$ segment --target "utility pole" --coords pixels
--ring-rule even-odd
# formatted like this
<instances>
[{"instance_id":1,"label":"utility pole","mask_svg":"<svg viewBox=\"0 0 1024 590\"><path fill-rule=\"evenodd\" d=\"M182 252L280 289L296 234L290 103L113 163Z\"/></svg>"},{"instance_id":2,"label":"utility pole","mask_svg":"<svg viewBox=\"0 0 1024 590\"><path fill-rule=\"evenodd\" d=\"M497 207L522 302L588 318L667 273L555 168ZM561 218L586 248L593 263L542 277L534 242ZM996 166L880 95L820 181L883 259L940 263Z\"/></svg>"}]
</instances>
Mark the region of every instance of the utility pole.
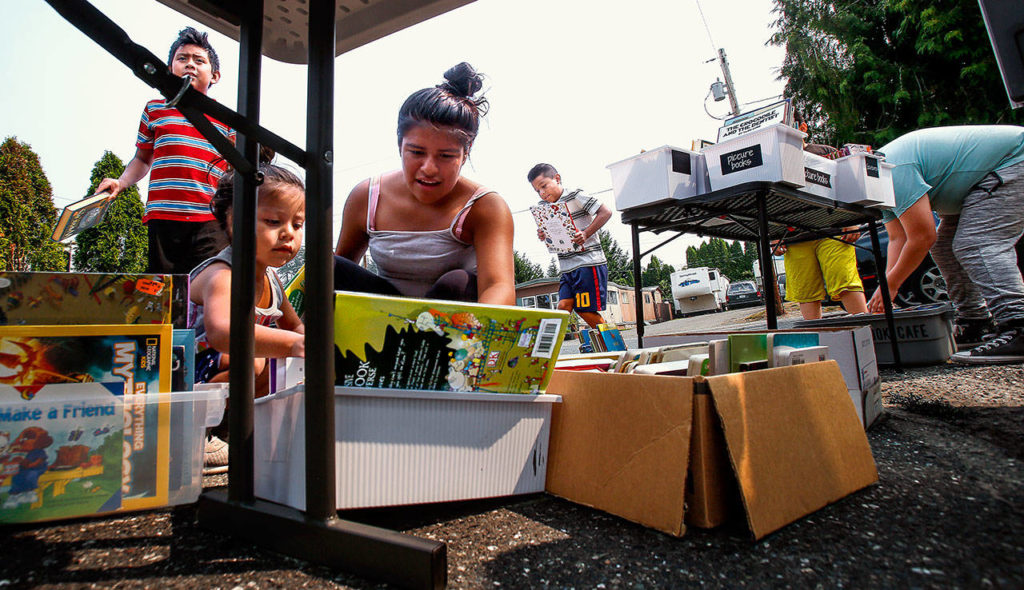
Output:
<instances>
[{"instance_id":1,"label":"utility pole","mask_svg":"<svg viewBox=\"0 0 1024 590\"><path fill-rule=\"evenodd\" d=\"M726 90L730 101L730 105L732 110L731 115L736 116L740 113L739 109L738 100L736 96L734 84L731 75L725 53L724 48L718 48L718 54L719 60L725 81Z\"/></svg>"}]
</instances>

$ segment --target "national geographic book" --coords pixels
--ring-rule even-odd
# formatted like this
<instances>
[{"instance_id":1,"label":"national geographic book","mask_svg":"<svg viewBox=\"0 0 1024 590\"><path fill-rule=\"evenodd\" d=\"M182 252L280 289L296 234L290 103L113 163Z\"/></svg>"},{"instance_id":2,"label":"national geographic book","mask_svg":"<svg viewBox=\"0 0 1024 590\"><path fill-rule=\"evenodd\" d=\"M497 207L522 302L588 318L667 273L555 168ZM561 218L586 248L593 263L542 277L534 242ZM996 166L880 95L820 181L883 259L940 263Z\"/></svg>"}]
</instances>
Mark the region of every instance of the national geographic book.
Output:
<instances>
[{"instance_id":1,"label":"national geographic book","mask_svg":"<svg viewBox=\"0 0 1024 590\"><path fill-rule=\"evenodd\" d=\"M0 385L0 523L31 522L85 516L116 511L122 508L122 481L124 434L123 385L115 383L46 384L36 392L32 400L24 400L19 391L10 385Z\"/></svg>"},{"instance_id":2,"label":"national geographic book","mask_svg":"<svg viewBox=\"0 0 1024 590\"><path fill-rule=\"evenodd\" d=\"M504 393L543 393L550 378L563 341L569 318L565 311L435 300L402 298L345 292L335 292L335 364L337 385L361 387Z\"/></svg>"},{"instance_id":3,"label":"national geographic book","mask_svg":"<svg viewBox=\"0 0 1024 590\"><path fill-rule=\"evenodd\" d=\"M32 402L44 387L53 384L113 384L122 394L121 424L124 430L122 488L122 504L125 509L149 508L166 504L168 485L168 459L170 414L169 403L158 395L156 399L142 394L165 394L170 391L172 327L168 324L138 326L118 325L66 326L0 326L0 384L12 386L24 402Z\"/></svg>"}]
</instances>

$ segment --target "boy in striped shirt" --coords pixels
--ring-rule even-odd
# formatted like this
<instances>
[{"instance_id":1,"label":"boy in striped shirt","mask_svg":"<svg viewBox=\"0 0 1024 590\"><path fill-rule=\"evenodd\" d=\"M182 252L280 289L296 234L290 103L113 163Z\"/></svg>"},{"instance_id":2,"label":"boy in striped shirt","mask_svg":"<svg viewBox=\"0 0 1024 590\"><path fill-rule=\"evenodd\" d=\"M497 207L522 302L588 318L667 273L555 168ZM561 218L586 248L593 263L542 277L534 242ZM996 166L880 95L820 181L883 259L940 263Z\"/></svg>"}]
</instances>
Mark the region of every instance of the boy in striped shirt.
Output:
<instances>
[{"instance_id":1,"label":"boy in striped shirt","mask_svg":"<svg viewBox=\"0 0 1024 590\"><path fill-rule=\"evenodd\" d=\"M583 247L583 251L558 255L561 276L560 280L558 309L576 313L593 328L605 322L599 312L606 308L608 268L597 232L612 216L611 210L595 198L585 195L581 189L566 191L562 186L561 176L551 164L541 163L534 166L528 173L528 180L543 201L549 203L565 202L578 231L572 240ZM538 230L538 237L544 241L543 230Z\"/></svg>"},{"instance_id":2,"label":"boy in striped shirt","mask_svg":"<svg viewBox=\"0 0 1024 590\"><path fill-rule=\"evenodd\" d=\"M163 98L146 103L139 126L135 155L118 179L105 178L98 187L97 192L110 191L113 196L150 174L150 183L143 223L147 225L149 238L148 273L187 274L201 262L215 255L228 245L227 238L210 212L209 202L219 180L226 169L226 162L215 149L177 109L168 106ZM177 76L190 76L192 88L204 94L220 79L219 60L205 33L188 26L180 32L169 53L169 70ZM217 130L234 142L235 132L227 126L208 117Z\"/></svg>"}]
</instances>

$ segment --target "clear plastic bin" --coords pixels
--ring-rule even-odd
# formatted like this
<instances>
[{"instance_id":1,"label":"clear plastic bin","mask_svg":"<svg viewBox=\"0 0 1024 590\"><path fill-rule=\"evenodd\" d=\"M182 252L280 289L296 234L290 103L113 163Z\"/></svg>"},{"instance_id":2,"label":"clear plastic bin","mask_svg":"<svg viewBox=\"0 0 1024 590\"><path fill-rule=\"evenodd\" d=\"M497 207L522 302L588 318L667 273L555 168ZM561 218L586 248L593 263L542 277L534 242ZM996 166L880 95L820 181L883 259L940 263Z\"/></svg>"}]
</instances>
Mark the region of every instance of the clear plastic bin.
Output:
<instances>
[{"instance_id":1,"label":"clear plastic bin","mask_svg":"<svg viewBox=\"0 0 1024 590\"><path fill-rule=\"evenodd\" d=\"M782 183L797 187L805 186L803 140L807 135L787 125L777 124L702 149L708 170L711 190L719 190L748 182L762 181Z\"/></svg>"},{"instance_id":2,"label":"clear plastic bin","mask_svg":"<svg viewBox=\"0 0 1024 590\"><path fill-rule=\"evenodd\" d=\"M641 206L688 198L705 192L704 182L705 168L702 154L679 148L665 145L606 166L611 172L613 190L615 197L616 209L620 211Z\"/></svg>"}]
</instances>

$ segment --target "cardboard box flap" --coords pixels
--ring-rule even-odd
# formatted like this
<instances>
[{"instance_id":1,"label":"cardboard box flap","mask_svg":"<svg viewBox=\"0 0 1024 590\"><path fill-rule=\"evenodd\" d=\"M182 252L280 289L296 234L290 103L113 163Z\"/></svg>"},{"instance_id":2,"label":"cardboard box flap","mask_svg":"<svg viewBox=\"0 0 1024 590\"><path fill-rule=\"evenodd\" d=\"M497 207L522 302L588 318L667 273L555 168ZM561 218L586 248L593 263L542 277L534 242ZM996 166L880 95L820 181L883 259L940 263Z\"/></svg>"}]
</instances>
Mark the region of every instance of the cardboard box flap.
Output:
<instances>
[{"instance_id":1,"label":"cardboard box flap","mask_svg":"<svg viewBox=\"0 0 1024 590\"><path fill-rule=\"evenodd\" d=\"M562 403L553 407L546 489L549 493L602 510L675 536L684 535L684 493L691 435L693 380L689 378L561 371L556 370L546 391L562 396ZM637 482L644 482L643 489L637 489Z\"/></svg>"},{"instance_id":2,"label":"cardboard box flap","mask_svg":"<svg viewBox=\"0 0 1024 590\"><path fill-rule=\"evenodd\" d=\"M753 373L721 375L706 378L725 437L729 458L736 476L751 532L757 540L813 511L879 480L869 445L836 362L826 362L766 370Z\"/></svg>"}]
</instances>

